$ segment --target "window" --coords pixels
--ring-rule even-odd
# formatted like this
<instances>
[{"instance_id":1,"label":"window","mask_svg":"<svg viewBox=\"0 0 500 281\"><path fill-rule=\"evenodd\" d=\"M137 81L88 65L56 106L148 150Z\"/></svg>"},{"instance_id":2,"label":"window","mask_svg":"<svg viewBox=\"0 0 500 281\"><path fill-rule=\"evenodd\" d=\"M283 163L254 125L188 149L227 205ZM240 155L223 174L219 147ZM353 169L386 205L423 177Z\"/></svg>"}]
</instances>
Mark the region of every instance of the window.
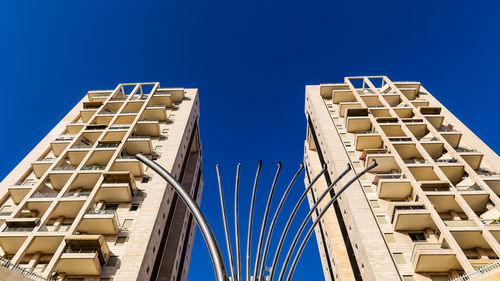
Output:
<instances>
[{"instance_id":1,"label":"window","mask_svg":"<svg viewBox=\"0 0 500 281\"><path fill-rule=\"evenodd\" d=\"M387 224L388 222L385 216L386 215L377 215L376 217L379 224Z\"/></svg>"},{"instance_id":2,"label":"window","mask_svg":"<svg viewBox=\"0 0 500 281\"><path fill-rule=\"evenodd\" d=\"M169 131L168 127L167 129L164 129L163 128L162 133L166 133L165 134L169 132Z\"/></svg>"},{"instance_id":3,"label":"window","mask_svg":"<svg viewBox=\"0 0 500 281\"><path fill-rule=\"evenodd\" d=\"M133 220L134 219L126 219L123 221L122 228L123 228L127 229L131 227Z\"/></svg>"},{"instance_id":4,"label":"window","mask_svg":"<svg viewBox=\"0 0 500 281\"><path fill-rule=\"evenodd\" d=\"M149 181L149 177L148 176L144 176L141 181L141 183L147 183Z\"/></svg>"},{"instance_id":5,"label":"window","mask_svg":"<svg viewBox=\"0 0 500 281\"><path fill-rule=\"evenodd\" d=\"M117 260L118 262L118 257L116 256L110 256L107 262L106 266L116 266Z\"/></svg>"},{"instance_id":6,"label":"window","mask_svg":"<svg viewBox=\"0 0 500 281\"><path fill-rule=\"evenodd\" d=\"M144 197L144 191L143 190L137 189L135 196L140 197Z\"/></svg>"},{"instance_id":7,"label":"window","mask_svg":"<svg viewBox=\"0 0 500 281\"><path fill-rule=\"evenodd\" d=\"M105 210L109 210L116 211L118 208L119 204L106 204L105 206Z\"/></svg>"},{"instance_id":8,"label":"window","mask_svg":"<svg viewBox=\"0 0 500 281\"><path fill-rule=\"evenodd\" d=\"M426 241L426 237L425 237L424 233L420 232L418 233L410 233L408 234L410 238L411 238L413 242L424 242Z\"/></svg>"},{"instance_id":9,"label":"window","mask_svg":"<svg viewBox=\"0 0 500 281\"><path fill-rule=\"evenodd\" d=\"M395 237L393 233L384 233L384 237L385 236L387 242L390 243L394 243L396 242Z\"/></svg>"},{"instance_id":10,"label":"window","mask_svg":"<svg viewBox=\"0 0 500 281\"><path fill-rule=\"evenodd\" d=\"M118 236L115 242L115 245L123 245L126 241L127 237L125 236Z\"/></svg>"},{"instance_id":11,"label":"window","mask_svg":"<svg viewBox=\"0 0 500 281\"><path fill-rule=\"evenodd\" d=\"M131 205L129 210L132 211L137 211L139 207L139 204L133 204Z\"/></svg>"},{"instance_id":12,"label":"window","mask_svg":"<svg viewBox=\"0 0 500 281\"><path fill-rule=\"evenodd\" d=\"M376 208L380 207L378 200L369 200L371 207Z\"/></svg>"},{"instance_id":13,"label":"window","mask_svg":"<svg viewBox=\"0 0 500 281\"><path fill-rule=\"evenodd\" d=\"M414 277L411 275L403 275L403 281L415 281Z\"/></svg>"},{"instance_id":14,"label":"window","mask_svg":"<svg viewBox=\"0 0 500 281\"><path fill-rule=\"evenodd\" d=\"M406 259L404 257L402 253L393 253L394 258L397 264L404 264L406 263Z\"/></svg>"}]
</instances>

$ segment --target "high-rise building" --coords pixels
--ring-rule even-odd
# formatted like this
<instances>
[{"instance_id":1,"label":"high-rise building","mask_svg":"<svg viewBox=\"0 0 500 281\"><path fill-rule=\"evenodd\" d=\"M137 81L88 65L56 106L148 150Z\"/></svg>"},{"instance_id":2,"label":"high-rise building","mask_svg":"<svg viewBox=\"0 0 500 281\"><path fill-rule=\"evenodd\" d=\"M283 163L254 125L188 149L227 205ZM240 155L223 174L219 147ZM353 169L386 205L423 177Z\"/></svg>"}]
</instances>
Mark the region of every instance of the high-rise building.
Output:
<instances>
[{"instance_id":1,"label":"high-rise building","mask_svg":"<svg viewBox=\"0 0 500 281\"><path fill-rule=\"evenodd\" d=\"M378 166L363 176L344 193L329 211L316 230L317 241L326 280L445 280L472 273L477 269L499 261L500 251L500 157L452 114L418 82L393 82L384 76L367 77L346 77L344 83L307 86L305 108L308 124L304 155L307 171L306 183L326 165L327 173L309 196L310 204L350 163L357 174L376 161ZM351 171L335 188L336 191L354 175ZM465 103L470 94L463 94Z\"/></svg>"},{"instance_id":2,"label":"high-rise building","mask_svg":"<svg viewBox=\"0 0 500 281\"><path fill-rule=\"evenodd\" d=\"M163 179L133 157L140 152L155 160L175 176L199 203L201 199L203 182L201 170L202 162L198 125L199 105L197 89L161 88L159 83L119 84L114 90L90 91L8 175L0 184L0 264L31 279L42 280L56 276L55 280L82 280L86 281L111 280L164 280L175 281L186 280L196 223L184 205ZM0 275L9 273L2 268Z\"/></svg>"}]
</instances>

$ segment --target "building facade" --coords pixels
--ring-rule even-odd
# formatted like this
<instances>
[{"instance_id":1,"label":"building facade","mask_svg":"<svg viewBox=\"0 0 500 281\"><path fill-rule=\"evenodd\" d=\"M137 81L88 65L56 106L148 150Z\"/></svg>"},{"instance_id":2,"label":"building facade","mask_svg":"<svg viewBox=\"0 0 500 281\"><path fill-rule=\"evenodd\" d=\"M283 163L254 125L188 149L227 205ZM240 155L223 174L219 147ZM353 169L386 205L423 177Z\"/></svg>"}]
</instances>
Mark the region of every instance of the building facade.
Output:
<instances>
[{"instance_id":1,"label":"building facade","mask_svg":"<svg viewBox=\"0 0 500 281\"><path fill-rule=\"evenodd\" d=\"M305 108L308 124L304 153L307 170L306 183L326 165L328 171L309 196L310 204L350 163L357 174L376 161L378 166L363 176L342 195L316 229L316 235L326 280L448 280L498 261L500 254L500 198L500 157L451 113L418 82L393 82L385 76L346 77L344 83L307 86ZM351 171L335 188L336 191L354 175Z\"/></svg>"},{"instance_id":2,"label":"building facade","mask_svg":"<svg viewBox=\"0 0 500 281\"><path fill-rule=\"evenodd\" d=\"M8 175L0 184L0 252L2 262L30 273L22 275L61 280L83 281L114 280L162 280L177 281L186 280L195 230L195 223L191 215L163 179L133 157L140 152L151 157L175 176L199 203L203 188L201 146L198 127L199 105L197 89L161 88L159 83L119 84L114 90L90 91Z\"/></svg>"}]
</instances>

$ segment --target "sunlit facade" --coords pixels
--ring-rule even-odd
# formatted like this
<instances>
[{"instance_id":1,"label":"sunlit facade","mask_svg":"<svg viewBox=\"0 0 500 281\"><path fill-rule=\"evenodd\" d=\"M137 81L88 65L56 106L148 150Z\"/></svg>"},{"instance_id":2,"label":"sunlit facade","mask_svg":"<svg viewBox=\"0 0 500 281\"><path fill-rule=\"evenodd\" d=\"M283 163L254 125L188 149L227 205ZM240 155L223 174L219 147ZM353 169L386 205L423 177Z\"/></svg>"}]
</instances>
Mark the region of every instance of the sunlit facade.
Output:
<instances>
[{"instance_id":1,"label":"sunlit facade","mask_svg":"<svg viewBox=\"0 0 500 281\"><path fill-rule=\"evenodd\" d=\"M304 155L307 171L306 183L326 165L328 176L320 182L309 196L310 204L350 163L357 174L376 160L378 166L355 182L340 198L315 230L326 280L447 280L499 261L500 251L500 212L500 157L441 104L418 82L393 82L385 76L347 77L343 83L306 86L305 108L308 124ZM469 99L481 98L477 93L459 93L464 103ZM495 130L496 122L485 118L482 122L489 122ZM336 190L346 183L346 178L337 186ZM480 114L481 108L470 108Z\"/></svg>"},{"instance_id":2,"label":"sunlit facade","mask_svg":"<svg viewBox=\"0 0 500 281\"><path fill-rule=\"evenodd\" d=\"M114 90L90 91L9 174L0 184L0 253L4 267L12 266L28 280L41 280L54 277L58 280L86 281L123 280L157 280L186 281L195 229L195 223L184 205L162 178L150 171L133 156L140 152L155 160L175 176L199 203L203 188L201 147L198 128L199 104L197 89L161 88L159 83L119 84ZM6 268L1 268L0 275L4 274Z\"/></svg>"}]
</instances>

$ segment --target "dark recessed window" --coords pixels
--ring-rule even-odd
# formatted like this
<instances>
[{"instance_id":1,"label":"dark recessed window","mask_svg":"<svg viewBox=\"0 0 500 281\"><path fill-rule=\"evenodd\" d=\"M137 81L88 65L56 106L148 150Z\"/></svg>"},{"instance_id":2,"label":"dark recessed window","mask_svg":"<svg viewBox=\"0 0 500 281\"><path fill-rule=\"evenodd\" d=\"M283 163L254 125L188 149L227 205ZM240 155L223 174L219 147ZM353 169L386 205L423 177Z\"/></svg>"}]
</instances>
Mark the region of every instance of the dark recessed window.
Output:
<instances>
[{"instance_id":1,"label":"dark recessed window","mask_svg":"<svg viewBox=\"0 0 500 281\"><path fill-rule=\"evenodd\" d=\"M116 256L110 256L107 262L106 266L116 266L117 260L118 262L118 257Z\"/></svg>"},{"instance_id":2,"label":"dark recessed window","mask_svg":"<svg viewBox=\"0 0 500 281\"><path fill-rule=\"evenodd\" d=\"M131 205L129 210L132 211L137 211L139 207L139 204L133 204Z\"/></svg>"},{"instance_id":3,"label":"dark recessed window","mask_svg":"<svg viewBox=\"0 0 500 281\"><path fill-rule=\"evenodd\" d=\"M424 233L420 232L418 233L410 233L408 234L412 240L412 241L417 242L424 242L426 241L426 237L425 237Z\"/></svg>"}]
</instances>

